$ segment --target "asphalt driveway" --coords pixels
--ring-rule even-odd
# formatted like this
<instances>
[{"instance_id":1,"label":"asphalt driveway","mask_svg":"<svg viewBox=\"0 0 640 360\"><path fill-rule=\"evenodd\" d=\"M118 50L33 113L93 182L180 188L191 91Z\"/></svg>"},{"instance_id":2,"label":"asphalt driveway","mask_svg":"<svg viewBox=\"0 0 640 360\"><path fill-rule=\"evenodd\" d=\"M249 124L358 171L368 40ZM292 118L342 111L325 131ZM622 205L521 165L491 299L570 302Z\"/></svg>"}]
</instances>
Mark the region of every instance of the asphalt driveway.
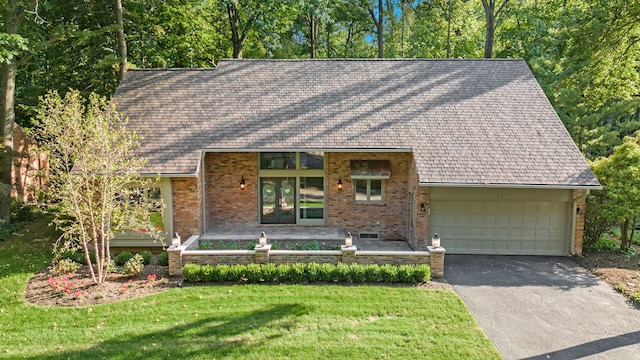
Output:
<instances>
[{"instance_id":1,"label":"asphalt driveway","mask_svg":"<svg viewBox=\"0 0 640 360\"><path fill-rule=\"evenodd\" d=\"M566 257L456 255L445 255L445 279L465 302L487 335L506 359L640 359L640 311L628 304L620 294Z\"/></svg>"}]
</instances>

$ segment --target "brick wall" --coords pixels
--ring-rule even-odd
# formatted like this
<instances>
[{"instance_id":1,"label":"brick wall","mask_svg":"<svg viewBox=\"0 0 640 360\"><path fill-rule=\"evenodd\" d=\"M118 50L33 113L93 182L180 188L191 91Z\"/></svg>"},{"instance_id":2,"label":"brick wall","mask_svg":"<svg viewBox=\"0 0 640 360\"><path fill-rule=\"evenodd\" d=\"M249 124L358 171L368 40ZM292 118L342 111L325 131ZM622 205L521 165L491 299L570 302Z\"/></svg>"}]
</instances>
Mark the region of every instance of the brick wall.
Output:
<instances>
[{"instance_id":1,"label":"brick wall","mask_svg":"<svg viewBox=\"0 0 640 360\"><path fill-rule=\"evenodd\" d=\"M228 224L258 223L258 197L257 193L259 185L257 176L258 170L258 153L206 153L204 171L206 192L205 205L207 212L207 225L212 226ZM240 190L240 182L243 176L245 180L246 186L245 190Z\"/></svg>"},{"instance_id":2,"label":"brick wall","mask_svg":"<svg viewBox=\"0 0 640 360\"><path fill-rule=\"evenodd\" d=\"M585 215L587 190L573 190L572 198L576 203L577 207L581 209L580 214L575 213L575 218L574 249L574 253L577 255L582 255Z\"/></svg>"},{"instance_id":3,"label":"brick wall","mask_svg":"<svg viewBox=\"0 0 640 360\"><path fill-rule=\"evenodd\" d=\"M327 164L327 208L326 225L331 226L341 226L356 236L361 232L378 232L381 239L394 240L407 240L408 223L409 185L409 177L412 158L412 153L364 153L325 153L325 160ZM391 175L389 179L383 180L383 204L355 204L354 182L350 175L350 160L389 160L391 167ZM340 178L343 183L343 191L337 191L337 183Z\"/></svg>"},{"instance_id":4,"label":"brick wall","mask_svg":"<svg viewBox=\"0 0 640 360\"><path fill-rule=\"evenodd\" d=\"M196 177L190 177L186 178L171 178L173 214L173 231L178 233L184 241L190 236L195 234L199 234L199 228L201 213L198 206L199 202L199 189L198 182Z\"/></svg>"},{"instance_id":5,"label":"brick wall","mask_svg":"<svg viewBox=\"0 0 640 360\"><path fill-rule=\"evenodd\" d=\"M11 175L12 183L12 193L11 195L23 201L32 201L37 200L37 193L39 189L44 191L49 174L49 163L46 154L36 152L35 147L35 143L30 139L26 135L18 125L14 123L13 136L13 143L14 157L12 163Z\"/></svg>"}]
</instances>

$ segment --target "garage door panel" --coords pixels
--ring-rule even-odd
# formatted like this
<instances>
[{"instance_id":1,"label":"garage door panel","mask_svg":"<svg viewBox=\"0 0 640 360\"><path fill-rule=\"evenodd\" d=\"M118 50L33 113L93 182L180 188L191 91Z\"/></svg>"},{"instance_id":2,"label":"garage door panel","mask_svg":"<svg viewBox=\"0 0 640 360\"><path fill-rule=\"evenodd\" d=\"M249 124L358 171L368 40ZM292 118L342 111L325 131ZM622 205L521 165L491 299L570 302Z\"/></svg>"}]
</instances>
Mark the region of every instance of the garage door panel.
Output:
<instances>
[{"instance_id":1,"label":"garage door panel","mask_svg":"<svg viewBox=\"0 0 640 360\"><path fill-rule=\"evenodd\" d=\"M540 196L545 201L521 200L482 200L482 196L475 200L448 200L444 199L432 202L429 224L431 233L438 232L441 236L443 245L449 253L520 254L565 255L568 244L568 223L567 218L570 208L566 202L556 202L545 200L549 197Z\"/></svg>"}]
</instances>

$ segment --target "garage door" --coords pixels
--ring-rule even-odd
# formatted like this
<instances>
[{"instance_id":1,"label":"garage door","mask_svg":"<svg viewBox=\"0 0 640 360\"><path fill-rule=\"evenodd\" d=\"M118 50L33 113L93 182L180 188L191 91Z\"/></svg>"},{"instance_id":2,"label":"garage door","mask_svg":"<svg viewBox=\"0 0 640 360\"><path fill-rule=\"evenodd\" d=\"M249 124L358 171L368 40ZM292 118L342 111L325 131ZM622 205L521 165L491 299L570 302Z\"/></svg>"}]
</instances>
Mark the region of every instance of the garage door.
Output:
<instances>
[{"instance_id":1,"label":"garage door","mask_svg":"<svg viewBox=\"0 0 640 360\"><path fill-rule=\"evenodd\" d=\"M568 220L570 200L570 192L563 190L507 189L467 189L431 188L431 195L429 225L430 234L437 232L442 239L442 246L446 248L448 253L467 254L550 255L566 255L568 247Z\"/></svg>"}]
</instances>

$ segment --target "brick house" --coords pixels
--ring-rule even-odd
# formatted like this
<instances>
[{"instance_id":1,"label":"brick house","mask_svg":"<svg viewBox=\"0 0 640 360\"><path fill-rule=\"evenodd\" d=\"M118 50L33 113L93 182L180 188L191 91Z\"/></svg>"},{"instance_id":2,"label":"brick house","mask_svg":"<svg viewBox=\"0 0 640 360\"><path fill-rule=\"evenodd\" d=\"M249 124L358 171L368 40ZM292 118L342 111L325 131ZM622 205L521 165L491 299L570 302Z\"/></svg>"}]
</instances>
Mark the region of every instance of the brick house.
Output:
<instances>
[{"instance_id":1,"label":"brick house","mask_svg":"<svg viewBox=\"0 0 640 360\"><path fill-rule=\"evenodd\" d=\"M222 60L215 69L141 69L128 71L114 97L119 110L130 118L130 125L143 137L141 154L150 160L143 174L161 177L157 194L165 200L164 222L167 233L178 232L184 238L222 225L309 226L343 227L360 238L407 241L413 249L421 249L437 231L448 253L563 255L581 253L585 196L591 190L601 187L524 61L491 59L457 60L384 60ZM120 238L118 245L140 246L145 239Z\"/></svg>"}]
</instances>

